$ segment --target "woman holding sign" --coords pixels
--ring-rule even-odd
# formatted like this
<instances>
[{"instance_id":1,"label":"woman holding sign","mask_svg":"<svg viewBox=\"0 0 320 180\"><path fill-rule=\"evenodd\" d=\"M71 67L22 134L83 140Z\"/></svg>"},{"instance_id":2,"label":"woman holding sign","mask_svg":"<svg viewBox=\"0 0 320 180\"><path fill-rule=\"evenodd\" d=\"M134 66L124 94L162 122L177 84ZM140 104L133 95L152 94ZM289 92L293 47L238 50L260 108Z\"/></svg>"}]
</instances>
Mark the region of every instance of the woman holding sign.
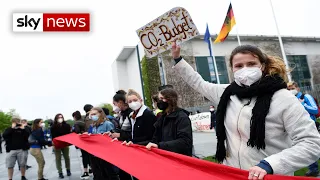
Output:
<instances>
[{"instance_id":1,"label":"woman holding sign","mask_svg":"<svg viewBox=\"0 0 320 180\"><path fill-rule=\"evenodd\" d=\"M234 74L235 81L229 85L215 84L204 81L202 77L180 56L180 47L173 43L172 51L172 55L176 63L174 70L193 88L210 100L218 104L216 130L218 143L217 146L216 157L218 161L226 165L250 171L247 179L263 179L266 174L276 174L293 175L294 171L307 166L317 160L320 156L320 136L315 127L314 123L299 101L286 89L286 79L287 79L285 66L282 60L264 54L261 50L254 46L248 45L239 46L232 51L230 58L230 64Z\"/></svg>"}]
</instances>

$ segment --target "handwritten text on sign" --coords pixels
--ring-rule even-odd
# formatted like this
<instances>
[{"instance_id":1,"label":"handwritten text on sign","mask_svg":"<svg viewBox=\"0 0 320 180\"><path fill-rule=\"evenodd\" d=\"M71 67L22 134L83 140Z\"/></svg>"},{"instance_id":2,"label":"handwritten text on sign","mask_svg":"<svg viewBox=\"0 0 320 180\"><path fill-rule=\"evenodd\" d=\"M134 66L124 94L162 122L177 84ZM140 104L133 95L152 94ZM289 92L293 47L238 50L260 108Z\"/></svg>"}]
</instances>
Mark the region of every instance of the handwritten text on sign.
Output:
<instances>
[{"instance_id":1,"label":"handwritten text on sign","mask_svg":"<svg viewBox=\"0 0 320 180\"><path fill-rule=\"evenodd\" d=\"M206 112L197 114L193 115L190 115L189 117L191 121L192 126L192 130L194 131L209 132L213 131L214 130L210 130L211 117L211 113L209 112Z\"/></svg>"},{"instance_id":2,"label":"handwritten text on sign","mask_svg":"<svg viewBox=\"0 0 320 180\"><path fill-rule=\"evenodd\" d=\"M180 7L176 7L156 19L148 24L141 28L136 31L138 35L143 46L144 46L147 57L151 58L171 48L172 42L176 41L182 43L196 37L199 33L188 12L188 11Z\"/></svg>"}]
</instances>

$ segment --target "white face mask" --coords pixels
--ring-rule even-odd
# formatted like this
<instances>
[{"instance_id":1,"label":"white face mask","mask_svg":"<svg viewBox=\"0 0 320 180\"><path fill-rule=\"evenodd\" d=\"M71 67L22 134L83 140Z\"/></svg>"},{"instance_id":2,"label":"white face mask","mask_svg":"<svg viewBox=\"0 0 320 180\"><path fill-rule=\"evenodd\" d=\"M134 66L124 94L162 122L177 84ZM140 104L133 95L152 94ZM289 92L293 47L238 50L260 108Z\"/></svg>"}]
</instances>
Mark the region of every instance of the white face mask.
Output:
<instances>
[{"instance_id":1,"label":"white face mask","mask_svg":"<svg viewBox=\"0 0 320 180\"><path fill-rule=\"evenodd\" d=\"M41 123L40 126L41 127L45 127L45 123Z\"/></svg>"},{"instance_id":2,"label":"white face mask","mask_svg":"<svg viewBox=\"0 0 320 180\"><path fill-rule=\"evenodd\" d=\"M63 121L62 117L61 119L60 117L58 120L58 123L62 123Z\"/></svg>"},{"instance_id":3,"label":"white face mask","mask_svg":"<svg viewBox=\"0 0 320 180\"><path fill-rule=\"evenodd\" d=\"M210 108L210 111L214 111L214 108Z\"/></svg>"},{"instance_id":4,"label":"white face mask","mask_svg":"<svg viewBox=\"0 0 320 180\"><path fill-rule=\"evenodd\" d=\"M296 96L298 93L299 92L295 89L289 91L291 92L291 93Z\"/></svg>"},{"instance_id":5,"label":"white face mask","mask_svg":"<svg viewBox=\"0 0 320 180\"><path fill-rule=\"evenodd\" d=\"M133 102L129 103L129 107L133 110L135 111L139 109L142 105L141 103L137 101L138 102Z\"/></svg>"},{"instance_id":6,"label":"white face mask","mask_svg":"<svg viewBox=\"0 0 320 180\"><path fill-rule=\"evenodd\" d=\"M113 109L113 111L117 113L120 112L120 108L118 106L114 106Z\"/></svg>"},{"instance_id":7,"label":"white face mask","mask_svg":"<svg viewBox=\"0 0 320 180\"><path fill-rule=\"evenodd\" d=\"M152 107L155 109L156 108L154 103L153 102Z\"/></svg>"},{"instance_id":8,"label":"white face mask","mask_svg":"<svg viewBox=\"0 0 320 180\"><path fill-rule=\"evenodd\" d=\"M116 114L112 115L116 118L118 117L118 114Z\"/></svg>"},{"instance_id":9,"label":"white face mask","mask_svg":"<svg viewBox=\"0 0 320 180\"><path fill-rule=\"evenodd\" d=\"M261 68L257 67L245 67L235 72L234 73L235 82L240 86L244 85L249 86L250 86L256 82L262 77L262 73Z\"/></svg>"}]
</instances>

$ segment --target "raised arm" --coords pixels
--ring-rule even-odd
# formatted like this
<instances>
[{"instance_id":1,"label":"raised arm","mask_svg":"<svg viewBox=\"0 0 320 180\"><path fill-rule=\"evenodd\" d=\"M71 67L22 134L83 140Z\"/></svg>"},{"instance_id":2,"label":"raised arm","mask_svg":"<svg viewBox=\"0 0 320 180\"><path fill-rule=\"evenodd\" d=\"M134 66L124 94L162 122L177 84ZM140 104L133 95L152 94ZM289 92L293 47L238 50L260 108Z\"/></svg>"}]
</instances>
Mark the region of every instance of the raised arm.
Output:
<instances>
[{"instance_id":1,"label":"raised arm","mask_svg":"<svg viewBox=\"0 0 320 180\"><path fill-rule=\"evenodd\" d=\"M180 55L180 47L174 44L172 48L172 55L176 62L176 64L173 68L182 79L190 86L204 96L215 103L218 104L220 97L225 89L228 85L229 84L215 84L205 81L198 72L195 71Z\"/></svg>"}]
</instances>

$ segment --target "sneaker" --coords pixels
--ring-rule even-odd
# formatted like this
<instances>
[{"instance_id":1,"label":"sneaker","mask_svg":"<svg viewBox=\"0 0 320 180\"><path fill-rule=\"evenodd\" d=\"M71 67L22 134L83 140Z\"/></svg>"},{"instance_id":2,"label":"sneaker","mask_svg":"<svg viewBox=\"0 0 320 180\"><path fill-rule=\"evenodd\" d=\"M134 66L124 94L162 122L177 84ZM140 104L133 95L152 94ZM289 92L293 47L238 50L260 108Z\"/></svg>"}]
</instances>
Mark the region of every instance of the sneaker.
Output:
<instances>
[{"instance_id":1,"label":"sneaker","mask_svg":"<svg viewBox=\"0 0 320 180\"><path fill-rule=\"evenodd\" d=\"M317 177L319 175L319 171L311 171L309 170L305 175L305 176L312 177Z\"/></svg>"},{"instance_id":2,"label":"sneaker","mask_svg":"<svg viewBox=\"0 0 320 180\"><path fill-rule=\"evenodd\" d=\"M89 174L93 174L92 169L89 169Z\"/></svg>"},{"instance_id":3,"label":"sneaker","mask_svg":"<svg viewBox=\"0 0 320 180\"><path fill-rule=\"evenodd\" d=\"M80 179L85 180L89 179L89 177L90 177L88 172L84 172L82 176L80 176Z\"/></svg>"},{"instance_id":4,"label":"sneaker","mask_svg":"<svg viewBox=\"0 0 320 180\"><path fill-rule=\"evenodd\" d=\"M59 173L59 178L61 179L65 178L64 177L63 173Z\"/></svg>"},{"instance_id":5,"label":"sneaker","mask_svg":"<svg viewBox=\"0 0 320 180\"><path fill-rule=\"evenodd\" d=\"M71 174L70 170L67 170L67 176L71 176Z\"/></svg>"},{"instance_id":6,"label":"sneaker","mask_svg":"<svg viewBox=\"0 0 320 180\"><path fill-rule=\"evenodd\" d=\"M25 176L21 176L21 180L27 180Z\"/></svg>"}]
</instances>

